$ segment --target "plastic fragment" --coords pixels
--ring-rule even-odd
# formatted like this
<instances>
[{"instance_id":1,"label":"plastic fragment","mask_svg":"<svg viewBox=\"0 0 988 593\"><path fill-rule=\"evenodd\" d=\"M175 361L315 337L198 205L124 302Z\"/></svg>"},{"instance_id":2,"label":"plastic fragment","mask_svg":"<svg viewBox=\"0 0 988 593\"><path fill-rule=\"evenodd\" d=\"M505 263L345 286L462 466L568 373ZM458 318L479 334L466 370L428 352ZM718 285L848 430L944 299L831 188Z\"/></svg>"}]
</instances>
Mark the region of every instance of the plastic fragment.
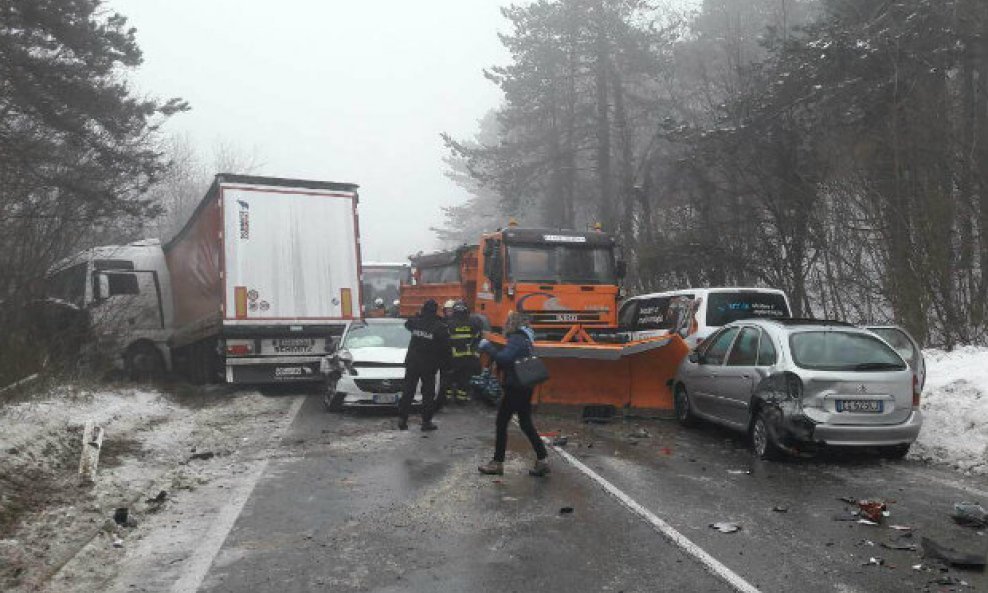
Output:
<instances>
[{"instance_id":1,"label":"plastic fragment","mask_svg":"<svg viewBox=\"0 0 988 593\"><path fill-rule=\"evenodd\" d=\"M733 533L738 531L742 528L738 524L730 522L719 522L710 524L709 527L717 530L722 533Z\"/></svg>"},{"instance_id":2,"label":"plastic fragment","mask_svg":"<svg viewBox=\"0 0 988 593\"><path fill-rule=\"evenodd\" d=\"M976 527L988 527L988 511L980 503L974 502L960 502L954 504L954 510L950 516L959 524Z\"/></svg>"}]
</instances>

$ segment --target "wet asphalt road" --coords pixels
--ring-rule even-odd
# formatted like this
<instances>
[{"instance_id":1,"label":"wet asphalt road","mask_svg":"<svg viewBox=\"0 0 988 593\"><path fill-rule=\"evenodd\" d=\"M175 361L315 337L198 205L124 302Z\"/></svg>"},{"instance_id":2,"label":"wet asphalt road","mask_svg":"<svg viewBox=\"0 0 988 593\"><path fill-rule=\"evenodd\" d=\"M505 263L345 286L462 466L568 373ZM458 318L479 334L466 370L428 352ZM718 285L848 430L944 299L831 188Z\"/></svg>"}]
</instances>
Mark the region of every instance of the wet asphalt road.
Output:
<instances>
[{"instance_id":1,"label":"wet asphalt road","mask_svg":"<svg viewBox=\"0 0 988 593\"><path fill-rule=\"evenodd\" d=\"M733 589L558 455L552 453L553 475L543 480L526 475L533 454L523 436L513 426L504 478L479 476L475 466L489 458L493 445L493 411L477 405L447 411L437 419L442 429L424 436L413 423L411 431L396 432L392 418L354 414L326 415L316 397L309 397L283 442L283 455L272 460L217 556L200 592L398 591L447 592L728 591ZM970 586L936 584L937 579L960 579L979 590L988 590L988 579L983 573L941 566L921 557L921 537L978 552L988 551L988 535L955 525L948 515L955 501L988 499L988 484L916 462L888 462L870 455L828 454L815 459L768 463L754 460L740 437L709 426L684 430L669 420L616 421L606 425L583 425L569 417L542 413L535 420L542 432L559 431L570 437L565 450L761 591L966 591ZM833 520L851 507L838 498L880 498L889 502L891 514L880 527ZM708 527L719 520L739 523L741 531L725 535ZM900 524L915 528L911 538L887 526ZM916 545L918 551L886 549L881 544ZM643 427L649 438L630 437ZM868 565L871 557L884 565Z\"/></svg>"}]
</instances>

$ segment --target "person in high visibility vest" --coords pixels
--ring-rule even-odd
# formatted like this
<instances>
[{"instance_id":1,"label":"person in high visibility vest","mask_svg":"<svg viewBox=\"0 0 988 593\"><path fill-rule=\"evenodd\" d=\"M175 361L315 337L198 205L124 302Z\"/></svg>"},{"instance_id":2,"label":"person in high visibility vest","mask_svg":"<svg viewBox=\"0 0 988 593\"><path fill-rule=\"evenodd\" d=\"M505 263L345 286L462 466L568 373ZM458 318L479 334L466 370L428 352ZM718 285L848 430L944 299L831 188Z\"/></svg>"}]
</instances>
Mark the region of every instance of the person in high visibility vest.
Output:
<instances>
[{"instance_id":1,"label":"person in high visibility vest","mask_svg":"<svg viewBox=\"0 0 988 593\"><path fill-rule=\"evenodd\" d=\"M478 347L483 333L483 325L480 320L470 315L469 307L462 301L457 301L452 308L452 313L447 323L450 333L450 345L452 353L450 374L449 391L457 401L464 402L469 400L470 381L472 377L479 374L481 370Z\"/></svg>"}]
</instances>

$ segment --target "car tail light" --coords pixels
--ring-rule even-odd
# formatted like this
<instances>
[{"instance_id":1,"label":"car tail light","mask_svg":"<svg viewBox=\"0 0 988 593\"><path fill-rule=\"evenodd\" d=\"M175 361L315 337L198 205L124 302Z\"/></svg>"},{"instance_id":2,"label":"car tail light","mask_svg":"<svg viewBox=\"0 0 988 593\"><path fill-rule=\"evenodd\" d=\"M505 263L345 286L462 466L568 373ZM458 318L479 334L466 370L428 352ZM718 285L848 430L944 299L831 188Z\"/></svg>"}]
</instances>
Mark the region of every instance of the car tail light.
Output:
<instances>
[{"instance_id":1,"label":"car tail light","mask_svg":"<svg viewBox=\"0 0 988 593\"><path fill-rule=\"evenodd\" d=\"M912 404L913 408L917 408L920 406L921 394L921 390L919 384L919 380L917 374L913 372L913 393Z\"/></svg>"},{"instance_id":2,"label":"car tail light","mask_svg":"<svg viewBox=\"0 0 988 593\"><path fill-rule=\"evenodd\" d=\"M244 342L227 342L226 351L227 355L232 356L243 356L253 354L254 350L253 342L246 341Z\"/></svg>"}]
</instances>

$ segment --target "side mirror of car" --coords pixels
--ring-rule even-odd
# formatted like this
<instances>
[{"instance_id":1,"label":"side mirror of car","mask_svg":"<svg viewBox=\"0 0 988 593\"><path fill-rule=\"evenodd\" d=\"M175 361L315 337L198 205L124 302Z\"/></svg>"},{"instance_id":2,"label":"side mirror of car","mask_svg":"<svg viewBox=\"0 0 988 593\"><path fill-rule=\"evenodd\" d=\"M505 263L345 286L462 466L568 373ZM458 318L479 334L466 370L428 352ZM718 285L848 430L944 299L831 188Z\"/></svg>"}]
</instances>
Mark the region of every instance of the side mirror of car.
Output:
<instances>
[{"instance_id":1,"label":"side mirror of car","mask_svg":"<svg viewBox=\"0 0 988 593\"><path fill-rule=\"evenodd\" d=\"M701 357L699 353L695 351L691 351L688 356L688 360L692 363L697 364L701 364Z\"/></svg>"}]
</instances>

